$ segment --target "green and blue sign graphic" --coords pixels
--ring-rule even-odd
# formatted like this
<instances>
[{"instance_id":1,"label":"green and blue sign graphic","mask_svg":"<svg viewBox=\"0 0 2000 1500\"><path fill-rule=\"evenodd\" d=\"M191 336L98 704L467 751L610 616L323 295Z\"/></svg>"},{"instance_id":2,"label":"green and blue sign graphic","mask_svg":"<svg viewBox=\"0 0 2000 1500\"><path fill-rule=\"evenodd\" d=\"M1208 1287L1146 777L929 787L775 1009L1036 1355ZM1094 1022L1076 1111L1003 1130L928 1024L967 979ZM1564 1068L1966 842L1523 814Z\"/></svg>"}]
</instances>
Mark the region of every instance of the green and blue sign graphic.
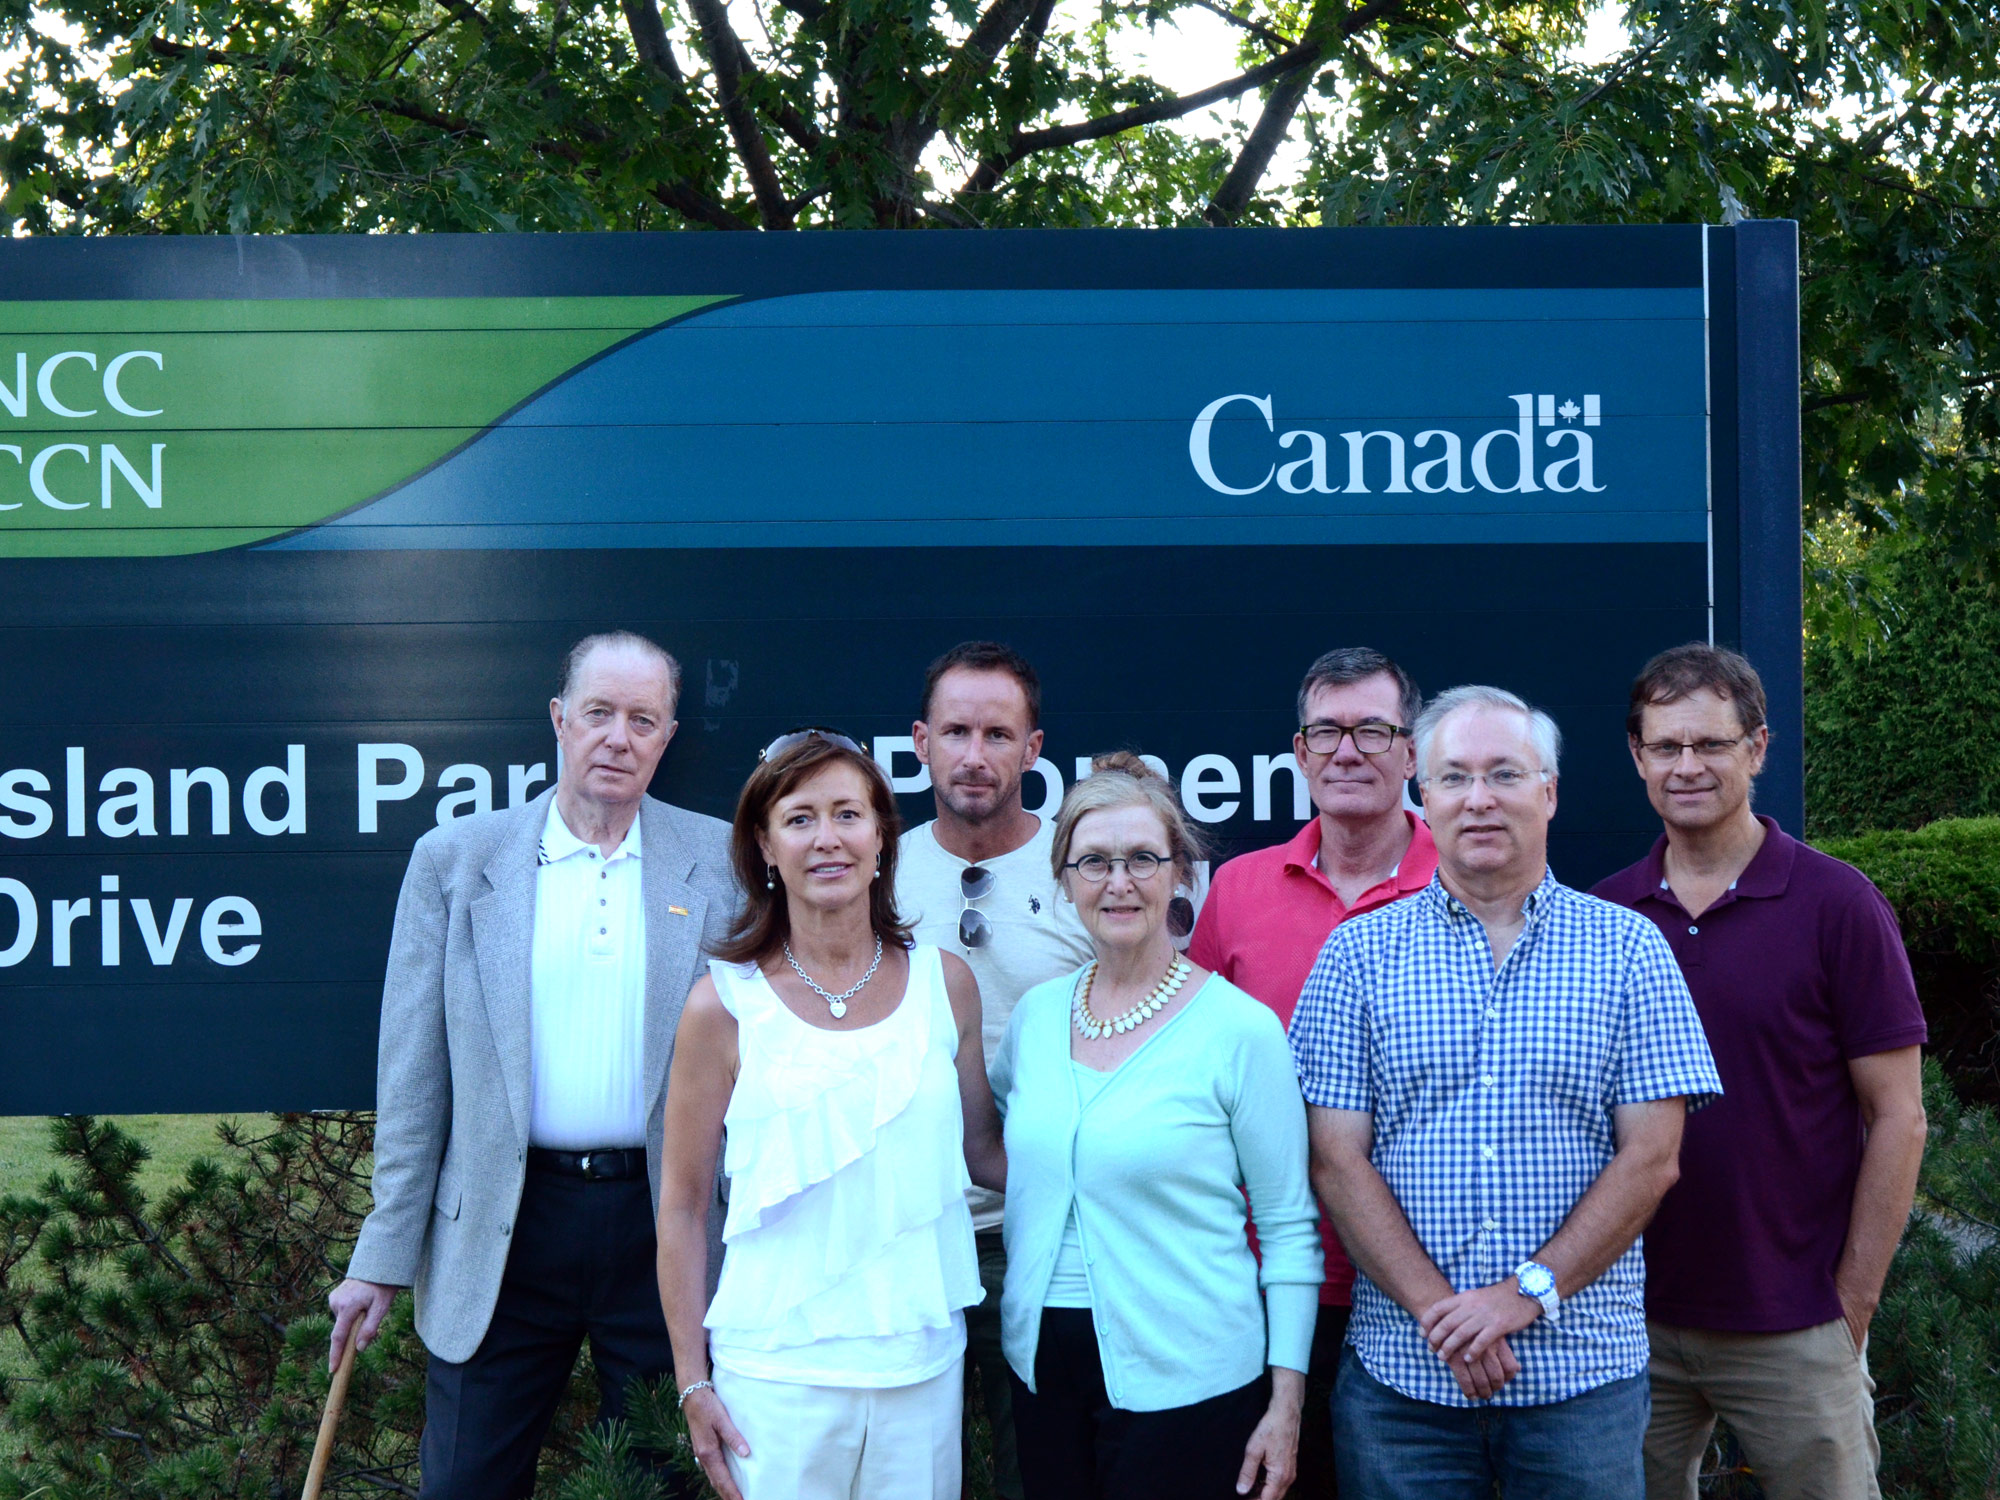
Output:
<instances>
[{"instance_id":1,"label":"green and blue sign graphic","mask_svg":"<svg viewBox=\"0 0 2000 1500\"><path fill-rule=\"evenodd\" d=\"M1369 643L1398 657L1430 691L1473 679L1509 685L1554 712L1569 739L1552 860L1580 884L1643 851L1652 822L1622 746L1623 688L1648 653L1693 636L1743 644L1772 682L1778 745L1759 805L1798 821L1796 258L1790 225L1713 229L409 237L0 243L0 788L0 1112L317 1107L368 1103L381 972L397 884L413 840L442 821L525 803L558 773L545 713L557 659L579 634L620 625L660 638L686 665L681 725L654 792L724 817L760 742L802 721L868 736L914 822L931 814L908 734L926 662L962 638L1000 637L1026 652L1045 676L1047 748L1028 802L1049 812L1095 751L1127 745L1159 757L1224 854L1289 837L1312 811L1288 750L1297 676L1327 646Z\"/></svg>"}]
</instances>

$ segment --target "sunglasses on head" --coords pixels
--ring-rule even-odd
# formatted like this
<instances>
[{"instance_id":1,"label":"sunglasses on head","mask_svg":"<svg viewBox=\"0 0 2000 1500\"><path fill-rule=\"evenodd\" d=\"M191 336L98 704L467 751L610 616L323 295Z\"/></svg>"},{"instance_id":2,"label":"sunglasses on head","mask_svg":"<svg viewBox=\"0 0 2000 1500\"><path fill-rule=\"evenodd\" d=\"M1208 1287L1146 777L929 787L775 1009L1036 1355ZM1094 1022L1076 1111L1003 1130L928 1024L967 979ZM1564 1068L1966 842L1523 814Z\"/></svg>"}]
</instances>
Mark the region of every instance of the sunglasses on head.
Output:
<instances>
[{"instance_id":1,"label":"sunglasses on head","mask_svg":"<svg viewBox=\"0 0 2000 1500\"><path fill-rule=\"evenodd\" d=\"M758 753L759 762L766 762L815 737L841 748L865 756L870 753L865 744L835 730L813 726L796 729L776 737Z\"/></svg>"}]
</instances>

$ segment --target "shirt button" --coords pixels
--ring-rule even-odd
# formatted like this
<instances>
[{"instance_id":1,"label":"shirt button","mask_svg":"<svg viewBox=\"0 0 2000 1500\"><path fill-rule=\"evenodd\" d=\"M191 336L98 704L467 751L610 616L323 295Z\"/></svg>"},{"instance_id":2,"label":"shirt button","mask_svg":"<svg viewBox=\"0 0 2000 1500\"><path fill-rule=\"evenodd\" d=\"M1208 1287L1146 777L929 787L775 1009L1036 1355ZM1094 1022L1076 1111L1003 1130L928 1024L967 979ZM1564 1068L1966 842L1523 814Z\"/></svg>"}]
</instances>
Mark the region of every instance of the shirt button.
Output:
<instances>
[{"instance_id":1,"label":"shirt button","mask_svg":"<svg viewBox=\"0 0 2000 1500\"><path fill-rule=\"evenodd\" d=\"M503 1224L500 1229L501 1237L510 1237L511 1231L511 1225Z\"/></svg>"},{"instance_id":2,"label":"shirt button","mask_svg":"<svg viewBox=\"0 0 2000 1500\"><path fill-rule=\"evenodd\" d=\"M1492 1159L1495 1155L1495 1148L1489 1145L1481 1147L1482 1156L1487 1159Z\"/></svg>"},{"instance_id":3,"label":"shirt button","mask_svg":"<svg viewBox=\"0 0 2000 1500\"><path fill-rule=\"evenodd\" d=\"M600 935L608 935L608 928L600 928Z\"/></svg>"},{"instance_id":4,"label":"shirt button","mask_svg":"<svg viewBox=\"0 0 2000 1500\"><path fill-rule=\"evenodd\" d=\"M608 905L608 901L604 898L600 898L599 903L601 907Z\"/></svg>"},{"instance_id":5,"label":"shirt button","mask_svg":"<svg viewBox=\"0 0 2000 1500\"><path fill-rule=\"evenodd\" d=\"M1689 934L1694 935L1698 934L1699 930L1698 926L1694 925L1690 925L1688 929Z\"/></svg>"},{"instance_id":6,"label":"shirt button","mask_svg":"<svg viewBox=\"0 0 2000 1500\"><path fill-rule=\"evenodd\" d=\"M1497 1221L1490 1217L1482 1221L1482 1230L1490 1232L1498 1228Z\"/></svg>"},{"instance_id":7,"label":"shirt button","mask_svg":"<svg viewBox=\"0 0 2000 1500\"><path fill-rule=\"evenodd\" d=\"M1490 1073L1483 1076L1481 1080L1484 1086L1490 1088L1495 1086L1495 1077Z\"/></svg>"},{"instance_id":8,"label":"shirt button","mask_svg":"<svg viewBox=\"0 0 2000 1500\"><path fill-rule=\"evenodd\" d=\"M1498 1019L1498 1013L1497 1007L1489 1007L1485 1013L1488 1019Z\"/></svg>"}]
</instances>

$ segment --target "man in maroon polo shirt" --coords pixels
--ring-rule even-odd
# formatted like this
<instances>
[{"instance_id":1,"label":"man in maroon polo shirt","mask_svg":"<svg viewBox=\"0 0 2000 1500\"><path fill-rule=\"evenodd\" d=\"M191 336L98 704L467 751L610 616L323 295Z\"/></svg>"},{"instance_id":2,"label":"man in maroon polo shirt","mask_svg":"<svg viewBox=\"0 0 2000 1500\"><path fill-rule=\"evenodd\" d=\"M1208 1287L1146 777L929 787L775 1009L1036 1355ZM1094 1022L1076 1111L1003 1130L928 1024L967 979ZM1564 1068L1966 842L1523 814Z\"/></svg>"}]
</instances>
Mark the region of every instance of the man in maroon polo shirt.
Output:
<instances>
[{"instance_id":1,"label":"man in maroon polo shirt","mask_svg":"<svg viewBox=\"0 0 2000 1500\"><path fill-rule=\"evenodd\" d=\"M1648 915L1669 939L1693 995L1725 1088L1721 1102L1687 1120L1679 1176L1645 1233L1652 1414L1645 1448L1648 1500L1694 1500L1701 1459L1718 1415L1734 1430L1768 1500L1876 1497L1877 1447L1865 1336L1911 1206L1925 1133L1919 1052L1927 1032L1893 911L1862 873L1793 839L1749 806L1769 741L1764 690L1752 666L1738 654L1697 643L1657 655L1633 683L1627 725L1632 756L1666 831L1646 859L1601 883L1593 893Z\"/></svg>"},{"instance_id":2,"label":"man in maroon polo shirt","mask_svg":"<svg viewBox=\"0 0 2000 1500\"><path fill-rule=\"evenodd\" d=\"M1339 648L1315 660L1299 688L1294 752L1318 815L1284 844L1240 856L1217 869L1190 942L1189 957L1261 1000L1288 1025L1302 987L1328 937L1343 920L1426 888L1437 867L1437 850L1426 824L1403 808L1404 789L1415 768L1410 732L1423 700L1410 676L1387 656L1368 648ZM1294 1495L1318 1500L1336 1493L1330 1402L1351 1301L1354 1271L1325 1215L1321 1217L1326 1274L1309 1366Z\"/></svg>"}]
</instances>

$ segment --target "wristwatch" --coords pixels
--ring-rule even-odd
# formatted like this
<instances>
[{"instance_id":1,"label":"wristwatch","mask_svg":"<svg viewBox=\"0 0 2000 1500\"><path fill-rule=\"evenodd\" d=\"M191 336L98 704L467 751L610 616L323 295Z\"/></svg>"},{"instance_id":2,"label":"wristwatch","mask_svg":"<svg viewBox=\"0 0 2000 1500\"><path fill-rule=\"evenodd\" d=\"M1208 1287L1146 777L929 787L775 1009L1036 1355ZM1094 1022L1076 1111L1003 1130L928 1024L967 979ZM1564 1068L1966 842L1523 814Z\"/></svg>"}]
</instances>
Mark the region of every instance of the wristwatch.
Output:
<instances>
[{"instance_id":1,"label":"wristwatch","mask_svg":"<svg viewBox=\"0 0 2000 1500\"><path fill-rule=\"evenodd\" d=\"M1558 1321L1560 1302L1556 1289L1555 1275L1549 1268L1533 1261L1526 1261L1516 1268L1517 1288L1520 1294L1535 1300L1541 1305L1544 1316L1551 1325Z\"/></svg>"}]
</instances>

